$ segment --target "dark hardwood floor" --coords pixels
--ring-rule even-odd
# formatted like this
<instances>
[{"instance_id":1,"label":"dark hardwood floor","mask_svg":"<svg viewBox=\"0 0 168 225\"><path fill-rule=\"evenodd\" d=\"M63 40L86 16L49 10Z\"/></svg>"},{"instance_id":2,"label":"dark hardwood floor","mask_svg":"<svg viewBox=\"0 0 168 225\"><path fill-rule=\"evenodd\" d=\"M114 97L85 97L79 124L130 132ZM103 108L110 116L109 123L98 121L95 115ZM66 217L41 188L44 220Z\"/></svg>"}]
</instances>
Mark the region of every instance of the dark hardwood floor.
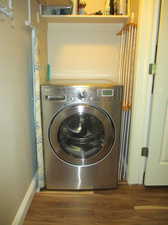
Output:
<instances>
[{"instance_id":1,"label":"dark hardwood floor","mask_svg":"<svg viewBox=\"0 0 168 225\"><path fill-rule=\"evenodd\" d=\"M119 189L102 191L88 192L56 192L44 191L36 194L25 220L24 225L168 225L168 188L145 188L141 186L134 186L120 185Z\"/></svg>"}]
</instances>

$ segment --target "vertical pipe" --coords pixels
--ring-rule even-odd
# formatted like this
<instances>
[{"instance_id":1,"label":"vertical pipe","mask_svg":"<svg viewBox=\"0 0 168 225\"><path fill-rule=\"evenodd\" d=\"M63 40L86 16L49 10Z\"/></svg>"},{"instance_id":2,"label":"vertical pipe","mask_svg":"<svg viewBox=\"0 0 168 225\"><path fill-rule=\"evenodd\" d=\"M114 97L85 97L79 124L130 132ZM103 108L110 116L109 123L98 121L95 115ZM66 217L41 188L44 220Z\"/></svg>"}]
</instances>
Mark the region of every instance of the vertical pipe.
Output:
<instances>
[{"instance_id":1,"label":"vertical pipe","mask_svg":"<svg viewBox=\"0 0 168 225\"><path fill-rule=\"evenodd\" d=\"M131 61L130 74L129 87L128 100L128 104L131 105L132 105L132 99L130 99L130 96L132 92L132 78L134 74L133 75L133 70L132 69L134 65L133 64L133 50L134 36L134 25L132 28L132 37L133 37L131 41Z\"/></svg>"},{"instance_id":2,"label":"vertical pipe","mask_svg":"<svg viewBox=\"0 0 168 225\"><path fill-rule=\"evenodd\" d=\"M132 105L132 99L133 91L134 77L134 68L135 60L136 46L136 40L137 28L138 27L134 26L134 33L133 31L134 35L132 48L133 49L132 52L132 60L131 75L132 73L130 84L130 89L129 100L129 104Z\"/></svg>"},{"instance_id":3,"label":"vertical pipe","mask_svg":"<svg viewBox=\"0 0 168 225\"><path fill-rule=\"evenodd\" d=\"M129 90L127 94L127 99L129 107L131 106L131 102L129 100L130 93L131 91L130 86L131 88L131 82L133 74L132 73L132 65L133 67L132 63L133 55L132 56L132 51L134 36L134 27L132 24L131 28L130 33L131 31L131 39L130 43L131 41L130 46L130 66L129 64L130 69L129 73L130 73L128 84L128 90Z\"/></svg>"},{"instance_id":4,"label":"vertical pipe","mask_svg":"<svg viewBox=\"0 0 168 225\"><path fill-rule=\"evenodd\" d=\"M121 68L121 78L123 86L124 84L124 64L125 56L125 52L126 38L124 30L122 33L123 39L123 48L122 53L122 57L121 61L122 59Z\"/></svg>"},{"instance_id":5,"label":"vertical pipe","mask_svg":"<svg viewBox=\"0 0 168 225\"><path fill-rule=\"evenodd\" d=\"M130 42L128 54L128 59L129 57L128 64L128 72L127 81L127 85L126 100L126 104L129 109L130 107L129 101L130 85L131 77L133 74L131 73L132 61L132 50L133 34L133 25L130 25L129 27L129 31L128 31L130 34L130 38L129 42Z\"/></svg>"},{"instance_id":6,"label":"vertical pipe","mask_svg":"<svg viewBox=\"0 0 168 225\"><path fill-rule=\"evenodd\" d=\"M124 83L125 87L124 96L124 105L126 109L127 107L126 103L126 99L127 87L128 89L127 84L128 69L128 58L129 46L130 42L129 44L130 35L128 31L129 27L128 26L125 32L127 37L126 49L125 60L124 78Z\"/></svg>"},{"instance_id":7,"label":"vertical pipe","mask_svg":"<svg viewBox=\"0 0 168 225\"><path fill-rule=\"evenodd\" d=\"M128 119L128 111L125 111L125 125L124 140L124 146L123 159L123 163L122 161L123 165L122 167L123 167L122 175L124 176L121 178L125 179L124 175L125 173L125 162L124 164L125 160L125 157L127 144L127 140L126 136L127 138L128 127L127 123Z\"/></svg>"},{"instance_id":8,"label":"vertical pipe","mask_svg":"<svg viewBox=\"0 0 168 225\"><path fill-rule=\"evenodd\" d=\"M124 140L123 142L124 138L124 130L125 116L125 112L126 111L122 110L122 118L121 131L121 135L120 150L119 165L119 174L118 172L119 176L119 180L122 180L122 172L123 158L124 151L123 153L123 151L124 147L123 149Z\"/></svg>"},{"instance_id":9,"label":"vertical pipe","mask_svg":"<svg viewBox=\"0 0 168 225\"><path fill-rule=\"evenodd\" d=\"M127 113L127 128L126 139L125 152L124 163L123 161L124 167L124 177L122 178L127 179L127 172L128 158L129 143L130 128L131 120L131 110L128 110Z\"/></svg>"},{"instance_id":10,"label":"vertical pipe","mask_svg":"<svg viewBox=\"0 0 168 225\"><path fill-rule=\"evenodd\" d=\"M119 70L119 82L122 83L122 71L123 61L123 57L124 43L124 36L122 31L121 38L120 51L120 55Z\"/></svg>"},{"instance_id":11,"label":"vertical pipe","mask_svg":"<svg viewBox=\"0 0 168 225\"><path fill-rule=\"evenodd\" d=\"M124 166L124 162L125 148L125 143L126 139L125 138L127 130L126 123L126 119L127 115L125 109L123 112L124 116L123 117L123 134L122 147L121 162L121 175L123 179L123 172Z\"/></svg>"},{"instance_id":12,"label":"vertical pipe","mask_svg":"<svg viewBox=\"0 0 168 225\"><path fill-rule=\"evenodd\" d=\"M119 180L123 180L127 178L127 168L128 160L129 138L130 132L131 116L132 94L133 90L134 72L135 53L136 41L136 25L132 24L130 24L126 26L126 28L122 31L121 44L120 54L119 75L119 80L124 86L125 87L123 103L122 121L121 138L120 150L119 167Z\"/></svg>"},{"instance_id":13,"label":"vertical pipe","mask_svg":"<svg viewBox=\"0 0 168 225\"><path fill-rule=\"evenodd\" d=\"M130 59L130 43L131 37L130 30L130 26L128 26L127 31L126 30L128 37L128 41L127 56L127 60L126 58L127 62L127 65L125 73L125 83L126 89L125 93L124 104L126 107L127 108L128 108L127 101L127 94L129 90L128 89L128 82L130 74L129 73Z\"/></svg>"},{"instance_id":14,"label":"vertical pipe","mask_svg":"<svg viewBox=\"0 0 168 225\"><path fill-rule=\"evenodd\" d=\"M125 101L125 94L126 90L125 81L125 73L127 66L127 59L126 61L127 57L127 51L128 45L127 47L128 43L128 36L127 32L124 32L125 40L124 57L123 55L124 59L123 57L123 76L122 74L123 78L124 90L123 105L125 108L125 103L124 105Z\"/></svg>"}]
</instances>

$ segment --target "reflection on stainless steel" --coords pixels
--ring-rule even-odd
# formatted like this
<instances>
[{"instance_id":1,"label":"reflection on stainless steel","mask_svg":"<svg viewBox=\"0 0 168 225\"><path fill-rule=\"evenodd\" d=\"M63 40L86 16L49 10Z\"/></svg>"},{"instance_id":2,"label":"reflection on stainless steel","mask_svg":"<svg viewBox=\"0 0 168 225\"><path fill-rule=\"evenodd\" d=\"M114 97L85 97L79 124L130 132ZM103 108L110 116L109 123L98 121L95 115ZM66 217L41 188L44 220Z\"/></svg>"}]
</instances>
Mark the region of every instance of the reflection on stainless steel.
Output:
<instances>
[{"instance_id":1,"label":"reflection on stainless steel","mask_svg":"<svg viewBox=\"0 0 168 225\"><path fill-rule=\"evenodd\" d=\"M83 105L79 105L78 107L78 111L80 115L82 114L84 110L84 106Z\"/></svg>"},{"instance_id":2,"label":"reflection on stainless steel","mask_svg":"<svg viewBox=\"0 0 168 225\"><path fill-rule=\"evenodd\" d=\"M122 91L122 86L109 86L109 90L107 93L112 91L114 95L108 96L101 95L103 87L82 87L45 85L42 88L43 129L44 139L45 175L46 173L46 187L49 189L75 189L79 190L84 189L90 189L109 188L117 186L118 157L119 153L120 125L121 113ZM65 96L65 101L61 101L54 99L56 101L49 101L45 96Z\"/></svg>"}]
</instances>

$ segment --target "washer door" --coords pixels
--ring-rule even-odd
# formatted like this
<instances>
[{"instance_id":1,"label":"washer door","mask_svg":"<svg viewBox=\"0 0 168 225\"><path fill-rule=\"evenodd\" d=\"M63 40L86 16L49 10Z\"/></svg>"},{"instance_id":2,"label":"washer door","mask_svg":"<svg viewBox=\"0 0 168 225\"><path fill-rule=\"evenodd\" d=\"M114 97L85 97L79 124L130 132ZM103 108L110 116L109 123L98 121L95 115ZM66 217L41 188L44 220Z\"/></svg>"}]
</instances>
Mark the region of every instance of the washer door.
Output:
<instances>
[{"instance_id":1,"label":"washer door","mask_svg":"<svg viewBox=\"0 0 168 225\"><path fill-rule=\"evenodd\" d=\"M52 148L58 157L62 160L68 163L75 165L88 165L96 163L105 157L112 149L112 145L114 144L115 136L115 129L112 121L108 115L102 110L92 106L84 104L78 104L80 105L68 106L66 107L55 115L52 120L49 127L49 140Z\"/></svg>"}]
</instances>

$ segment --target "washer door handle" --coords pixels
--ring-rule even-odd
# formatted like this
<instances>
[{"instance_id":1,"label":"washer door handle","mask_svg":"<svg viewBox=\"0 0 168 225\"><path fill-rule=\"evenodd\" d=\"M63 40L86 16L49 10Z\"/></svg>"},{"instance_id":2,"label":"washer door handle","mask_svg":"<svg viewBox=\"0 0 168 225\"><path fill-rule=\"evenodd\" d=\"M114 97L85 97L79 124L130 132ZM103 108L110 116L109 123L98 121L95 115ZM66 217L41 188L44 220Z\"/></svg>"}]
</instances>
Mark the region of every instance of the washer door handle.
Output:
<instances>
[{"instance_id":1,"label":"washer door handle","mask_svg":"<svg viewBox=\"0 0 168 225\"><path fill-rule=\"evenodd\" d=\"M55 101L64 101L66 99L65 96L45 96L46 100Z\"/></svg>"}]
</instances>

